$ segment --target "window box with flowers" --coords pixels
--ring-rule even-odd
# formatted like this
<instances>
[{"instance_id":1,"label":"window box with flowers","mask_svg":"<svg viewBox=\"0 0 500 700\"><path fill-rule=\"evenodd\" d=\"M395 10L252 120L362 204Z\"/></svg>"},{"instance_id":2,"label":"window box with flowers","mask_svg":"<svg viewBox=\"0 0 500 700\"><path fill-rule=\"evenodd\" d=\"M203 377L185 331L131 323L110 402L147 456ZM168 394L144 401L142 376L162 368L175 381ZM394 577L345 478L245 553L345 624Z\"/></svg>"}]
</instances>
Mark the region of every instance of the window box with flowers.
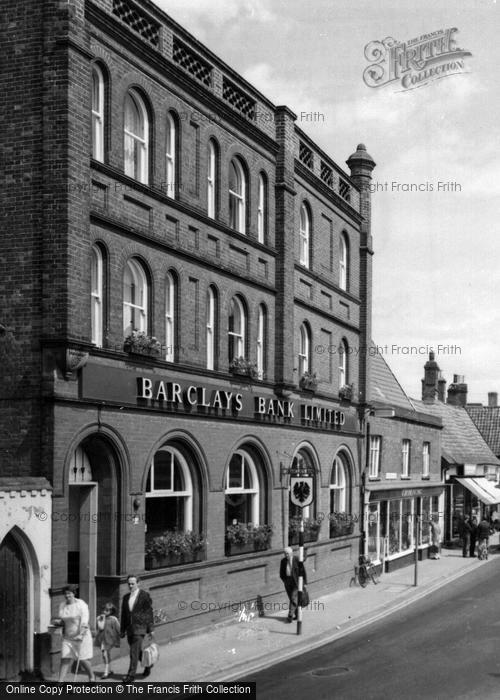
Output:
<instances>
[{"instance_id":1,"label":"window box with flowers","mask_svg":"<svg viewBox=\"0 0 500 700\"><path fill-rule=\"evenodd\" d=\"M304 520L304 542L316 542L320 531L322 519L318 518L310 518ZM300 517L294 517L289 518L288 535L288 542L289 546L300 544L299 543L300 523L301 521Z\"/></svg>"},{"instance_id":2,"label":"window box with flowers","mask_svg":"<svg viewBox=\"0 0 500 700\"><path fill-rule=\"evenodd\" d=\"M352 401L353 395L353 385L351 384L346 384L348 385L344 385L339 388L339 398L344 401L348 402Z\"/></svg>"},{"instance_id":3,"label":"window box with flowers","mask_svg":"<svg viewBox=\"0 0 500 700\"><path fill-rule=\"evenodd\" d=\"M235 523L226 527L225 538L225 550L226 556L230 556L257 551L264 551L270 548L271 540L273 529L272 525L254 525L251 523Z\"/></svg>"},{"instance_id":4,"label":"window box with flowers","mask_svg":"<svg viewBox=\"0 0 500 700\"><path fill-rule=\"evenodd\" d=\"M232 359L229 368L229 372L236 375L243 376L247 376L253 379L258 378L259 372L256 364L249 361L242 356Z\"/></svg>"},{"instance_id":5,"label":"window box with flowers","mask_svg":"<svg viewBox=\"0 0 500 700\"><path fill-rule=\"evenodd\" d=\"M315 391L318 385L318 381L316 373L311 373L306 371L302 376L299 381L299 385L301 389L309 391Z\"/></svg>"},{"instance_id":6,"label":"window box with flowers","mask_svg":"<svg viewBox=\"0 0 500 700\"><path fill-rule=\"evenodd\" d=\"M163 535L152 537L146 540L145 555L145 567L147 570L192 563L203 560L205 556L206 539L204 534L191 531L184 532L176 530L163 532Z\"/></svg>"},{"instance_id":7,"label":"window box with flowers","mask_svg":"<svg viewBox=\"0 0 500 700\"><path fill-rule=\"evenodd\" d=\"M330 515L330 538L345 536L352 534L354 530L354 523L356 518L350 514L345 512L335 512Z\"/></svg>"},{"instance_id":8,"label":"window box with flowers","mask_svg":"<svg viewBox=\"0 0 500 700\"><path fill-rule=\"evenodd\" d=\"M145 333L141 331L134 331L125 338L123 348L126 353L133 353L158 357L161 352L161 345L157 338L149 336Z\"/></svg>"}]
</instances>

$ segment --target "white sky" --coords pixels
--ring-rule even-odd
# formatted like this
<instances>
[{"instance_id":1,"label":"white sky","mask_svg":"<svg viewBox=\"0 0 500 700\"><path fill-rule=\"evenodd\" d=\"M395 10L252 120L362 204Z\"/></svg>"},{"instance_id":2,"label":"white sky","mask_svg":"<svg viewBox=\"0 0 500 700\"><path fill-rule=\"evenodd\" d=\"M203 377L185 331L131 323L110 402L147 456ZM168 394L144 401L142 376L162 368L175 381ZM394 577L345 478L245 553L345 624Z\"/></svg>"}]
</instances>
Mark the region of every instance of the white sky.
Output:
<instances>
[{"instance_id":1,"label":"white sky","mask_svg":"<svg viewBox=\"0 0 500 700\"><path fill-rule=\"evenodd\" d=\"M315 123L297 122L341 167L360 141L376 161L373 183L388 183L388 191L374 192L372 230L374 242L373 337L407 393L419 399L427 346L434 347L438 363L450 384L454 373L464 375L469 387L469 401L486 403L488 390L500 392L500 305L498 301L500 249L499 210L500 180L499 147L500 141L500 13L496 0L293 0L155 0L158 5L276 104L287 104L295 113L320 112L326 119ZM403 41L451 27L458 28L457 45L473 54L465 60L467 73L439 79L417 90L401 91L393 85L369 89L361 77L368 64L363 51L369 42L390 37ZM392 183L432 183L433 192L391 192ZM461 192L437 192L437 181L459 183ZM411 354L393 347L424 347L421 353ZM455 354L446 354L441 346L457 346Z\"/></svg>"}]
</instances>

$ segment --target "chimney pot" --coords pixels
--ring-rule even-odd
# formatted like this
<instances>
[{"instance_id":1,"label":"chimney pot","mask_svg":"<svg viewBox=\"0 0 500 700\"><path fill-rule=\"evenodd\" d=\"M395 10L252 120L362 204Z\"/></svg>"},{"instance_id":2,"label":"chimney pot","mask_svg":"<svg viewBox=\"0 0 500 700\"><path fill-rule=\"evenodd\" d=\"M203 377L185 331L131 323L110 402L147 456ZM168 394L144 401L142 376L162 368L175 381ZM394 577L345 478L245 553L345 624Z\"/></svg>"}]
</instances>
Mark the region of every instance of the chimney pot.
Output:
<instances>
[{"instance_id":1,"label":"chimney pot","mask_svg":"<svg viewBox=\"0 0 500 700\"><path fill-rule=\"evenodd\" d=\"M488 395L488 406L491 407L497 407L498 403L498 396L497 392L489 392Z\"/></svg>"}]
</instances>

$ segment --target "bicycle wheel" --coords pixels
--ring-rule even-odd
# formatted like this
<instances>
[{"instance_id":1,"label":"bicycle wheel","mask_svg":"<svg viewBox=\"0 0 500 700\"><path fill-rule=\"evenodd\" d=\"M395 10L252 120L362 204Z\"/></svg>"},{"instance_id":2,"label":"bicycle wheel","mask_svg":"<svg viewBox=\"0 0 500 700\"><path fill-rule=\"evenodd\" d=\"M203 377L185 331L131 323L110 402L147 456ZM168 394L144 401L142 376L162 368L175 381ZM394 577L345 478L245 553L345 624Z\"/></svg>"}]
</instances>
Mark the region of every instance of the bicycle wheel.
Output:
<instances>
[{"instance_id":1,"label":"bicycle wheel","mask_svg":"<svg viewBox=\"0 0 500 700\"><path fill-rule=\"evenodd\" d=\"M374 585L377 585L379 581L378 575L375 568L373 567L371 567L370 573L370 577Z\"/></svg>"},{"instance_id":2,"label":"bicycle wheel","mask_svg":"<svg viewBox=\"0 0 500 700\"><path fill-rule=\"evenodd\" d=\"M360 585L364 588L367 586L368 580L368 573L365 565L363 565L359 567L358 577Z\"/></svg>"}]
</instances>

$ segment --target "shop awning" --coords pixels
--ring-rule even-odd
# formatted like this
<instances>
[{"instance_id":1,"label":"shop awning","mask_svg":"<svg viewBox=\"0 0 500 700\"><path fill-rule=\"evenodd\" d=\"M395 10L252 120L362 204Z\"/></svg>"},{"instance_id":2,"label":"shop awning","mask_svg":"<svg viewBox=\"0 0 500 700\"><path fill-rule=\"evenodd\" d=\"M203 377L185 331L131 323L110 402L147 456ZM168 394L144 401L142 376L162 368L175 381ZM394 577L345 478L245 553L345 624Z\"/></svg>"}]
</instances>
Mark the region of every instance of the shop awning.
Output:
<instances>
[{"instance_id":1,"label":"shop awning","mask_svg":"<svg viewBox=\"0 0 500 700\"><path fill-rule=\"evenodd\" d=\"M500 503L500 489L495 488L493 484L487 479L483 477L479 477L475 478L456 478L455 480L470 491L472 493L482 502L487 505L492 505Z\"/></svg>"}]
</instances>

